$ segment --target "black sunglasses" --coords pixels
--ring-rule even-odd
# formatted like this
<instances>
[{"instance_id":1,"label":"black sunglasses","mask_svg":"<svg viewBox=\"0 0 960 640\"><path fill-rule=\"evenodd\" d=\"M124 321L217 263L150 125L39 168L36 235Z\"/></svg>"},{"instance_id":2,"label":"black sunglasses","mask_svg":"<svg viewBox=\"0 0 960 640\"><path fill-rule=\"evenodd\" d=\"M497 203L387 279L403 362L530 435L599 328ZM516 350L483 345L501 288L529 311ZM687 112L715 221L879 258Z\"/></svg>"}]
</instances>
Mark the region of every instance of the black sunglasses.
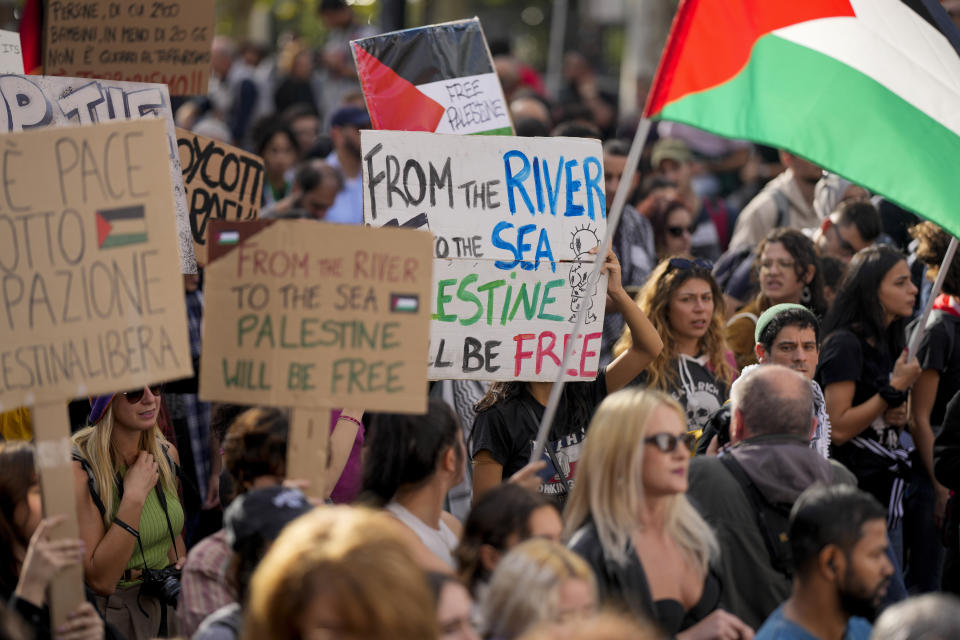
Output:
<instances>
[{"instance_id":1,"label":"black sunglasses","mask_svg":"<svg viewBox=\"0 0 960 640\"><path fill-rule=\"evenodd\" d=\"M668 433L658 433L644 439L644 443L653 445L660 451L664 453L670 453L676 450L681 442L688 451L692 451L697 442L697 435L690 431L679 436Z\"/></svg>"},{"instance_id":2,"label":"black sunglasses","mask_svg":"<svg viewBox=\"0 0 960 640\"><path fill-rule=\"evenodd\" d=\"M672 236L678 238L683 236L684 232L686 232L692 235L695 233L697 227L696 225L692 225L688 227L678 226L670 226L666 228L667 233Z\"/></svg>"},{"instance_id":3,"label":"black sunglasses","mask_svg":"<svg viewBox=\"0 0 960 640\"><path fill-rule=\"evenodd\" d=\"M685 270L695 268L703 269L711 272L713 268L713 263L707 260L701 259L695 259L691 260L686 258L674 257L675 258L670 258L668 264L671 269Z\"/></svg>"},{"instance_id":4,"label":"black sunglasses","mask_svg":"<svg viewBox=\"0 0 960 640\"><path fill-rule=\"evenodd\" d=\"M148 388L153 396L160 396L163 391L163 384L155 384L148 387L144 387L138 390L123 392L122 394L127 401L131 404L135 404L141 401L144 395L146 388Z\"/></svg>"}]
</instances>

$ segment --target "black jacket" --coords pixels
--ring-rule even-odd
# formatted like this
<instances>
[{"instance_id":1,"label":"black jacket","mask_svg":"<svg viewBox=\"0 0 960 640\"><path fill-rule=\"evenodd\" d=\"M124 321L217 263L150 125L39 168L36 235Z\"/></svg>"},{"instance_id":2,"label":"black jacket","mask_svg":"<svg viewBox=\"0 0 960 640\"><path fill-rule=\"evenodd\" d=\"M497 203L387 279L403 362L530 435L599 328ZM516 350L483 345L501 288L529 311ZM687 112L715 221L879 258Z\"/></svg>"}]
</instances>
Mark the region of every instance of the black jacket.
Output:
<instances>
[{"instance_id":1,"label":"black jacket","mask_svg":"<svg viewBox=\"0 0 960 640\"><path fill-rule=\"evenodd\" d=\"M590 565L597 579L598 597L600 604L624 611L644 620L652 620L671 636L694 625L716 609L720 599L720 583L712 572L707 575L700 601L690 611L684 611L676 601L653 601L645 571L632 544L628 544L626 564L620 564L614 560L606 557L595 525L590 520L574 534L568 546Z\"/></svg>"}]
</instances>

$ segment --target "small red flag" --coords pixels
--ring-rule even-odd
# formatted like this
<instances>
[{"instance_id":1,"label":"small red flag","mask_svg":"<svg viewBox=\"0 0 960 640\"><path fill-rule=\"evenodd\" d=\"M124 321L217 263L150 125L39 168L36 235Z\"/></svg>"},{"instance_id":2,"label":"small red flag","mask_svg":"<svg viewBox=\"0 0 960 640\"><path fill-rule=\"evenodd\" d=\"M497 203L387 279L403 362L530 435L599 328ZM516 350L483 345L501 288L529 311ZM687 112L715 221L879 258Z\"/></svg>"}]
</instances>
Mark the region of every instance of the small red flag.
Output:
<instances>
[{"instance_id":1,"label":"small red flag","mask_svg":"<svg viewBox=\"0 0 960 640\"><path fill-rule=\"evenodd\" d=\"M19 30L24 69L25 73L35 75L43 75L42 49L43 37L43 12L41 0L26 0Z\"/></svg>"}]
</instances>

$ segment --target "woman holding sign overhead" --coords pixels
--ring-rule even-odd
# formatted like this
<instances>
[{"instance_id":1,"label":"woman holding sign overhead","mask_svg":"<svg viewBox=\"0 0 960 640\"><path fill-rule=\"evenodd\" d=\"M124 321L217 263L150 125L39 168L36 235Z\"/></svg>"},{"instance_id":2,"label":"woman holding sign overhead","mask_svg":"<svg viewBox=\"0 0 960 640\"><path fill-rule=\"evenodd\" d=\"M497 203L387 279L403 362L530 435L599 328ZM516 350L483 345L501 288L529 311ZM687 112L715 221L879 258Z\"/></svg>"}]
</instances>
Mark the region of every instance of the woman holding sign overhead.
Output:
<instances>
[{"instance_id":1,"label":"woman holding sign overhead","mask_svg":"<svg viewBox=\"0 0 960 640\"><path fill-rule=\"evenodd\" d=\"M91 400L90 426L74 434L74 471L80 535L85 544L84 572L87 585L98 594L98 606L105 617L130 639L176 636L176 617L173 611L179 591L179 570L186 556L181 532L185 518L177 490L178 453L163 436L157 424L162 386L154 385L127 392L102 396Z\"/></svg>"},{"instance_id":2,"label":"woman holding sign overhead","mask_svg":"<svg viewBox=\"0 0 960 640\"><path fill-rule=\"evenodd\" d=\"M561 509L572 486L574 472L588 425L595 409L607 394L623 387L636 377L661 351L663 344L654 327L625 291L621 282L621 267L617 258L611 250L607 255L603 270L607 275L608 311L621 313L635 340L616 359L600 371L595 381L566 383L556 417L551 427L545 449L545 467L541 475L540 492L552 497ZM479 403L471 437L474 472L474 499L517 472L528 463L553 382L496 382Z\"/></svg>"}]
</instances>

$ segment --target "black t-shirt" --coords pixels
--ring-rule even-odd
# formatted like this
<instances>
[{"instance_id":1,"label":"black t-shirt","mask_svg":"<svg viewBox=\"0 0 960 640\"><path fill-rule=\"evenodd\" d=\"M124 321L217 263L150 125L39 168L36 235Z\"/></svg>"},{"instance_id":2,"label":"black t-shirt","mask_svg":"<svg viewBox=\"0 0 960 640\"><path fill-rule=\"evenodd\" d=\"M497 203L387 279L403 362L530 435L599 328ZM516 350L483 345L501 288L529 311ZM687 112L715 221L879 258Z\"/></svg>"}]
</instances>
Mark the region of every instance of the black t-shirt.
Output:
<instances>
[{"instance_id":1,"label":"black t-shirt","mask_svg":"<svg viewBox=\"0 0 960 640\"><path fill-rule=\"evenodd\" d=\"M885 506L889 504L894 480L907 474L906 455L899 440L899 428L886 424L882 415L856 437L841 445L831 445L832 456L846 466L857 476L860 488L872 494ZM825 392L830 384L855 381L855 391L851 406L857 406L868 400L887 384L895 361L883 350L876 348L849 330L844 329L833 332L826 338L820 355L817 378Z\"/></svg>"},{"instance_id":2,"label":"black t-shirt","mask_svg":"<svg viewBox=\"0 0 960 640\"><path fill-rule=\"evenodd\" d=\"M932 312L931 317L918 349L917 358L924 370L933 369L940 373L939 385L930 417L930 424L936 428L942 424L947 403L960 391L960 328L960 318L939 310Z\"/></svg>"},{"instance_id":3,"label":"black t-shirt","mask_svg":"<svg viewBox=\"0 0 960 640\"><path fill-rule=\"evenodd\" d=\"M545 408L524 388L520 395L478 413L475 419L471 439L471 452L474 457L481 450L489 451L493 459L503 467L503 479L508 478L528 463ZM596 408L607 395L604 367L594 381L566 383L563 390L560 405L551 429L546 446L551 448L572 489L575 469L580 457L588 423ZM558 473L548 481L540 484L540 493L558 497L565 491ZM565 406L578 406L584 409L585 422L564 411Z\"/></svg>"},{"instance_id":4,"label":"black t-shirt","mask_svg":"<svg viewBox=\"0 0 960 640\"><path fill-rule=\"evenodd\" d=\"M709 368L707 356L692 357L682 354L671 361L672 382L664 391L673 397L684 408L688 431L699 431L704 429L712 417L727 401L729 393L728 385ZM643 372L632 381L630 385L647 386L647 372Z\"/></svg>"}]
</instances>

